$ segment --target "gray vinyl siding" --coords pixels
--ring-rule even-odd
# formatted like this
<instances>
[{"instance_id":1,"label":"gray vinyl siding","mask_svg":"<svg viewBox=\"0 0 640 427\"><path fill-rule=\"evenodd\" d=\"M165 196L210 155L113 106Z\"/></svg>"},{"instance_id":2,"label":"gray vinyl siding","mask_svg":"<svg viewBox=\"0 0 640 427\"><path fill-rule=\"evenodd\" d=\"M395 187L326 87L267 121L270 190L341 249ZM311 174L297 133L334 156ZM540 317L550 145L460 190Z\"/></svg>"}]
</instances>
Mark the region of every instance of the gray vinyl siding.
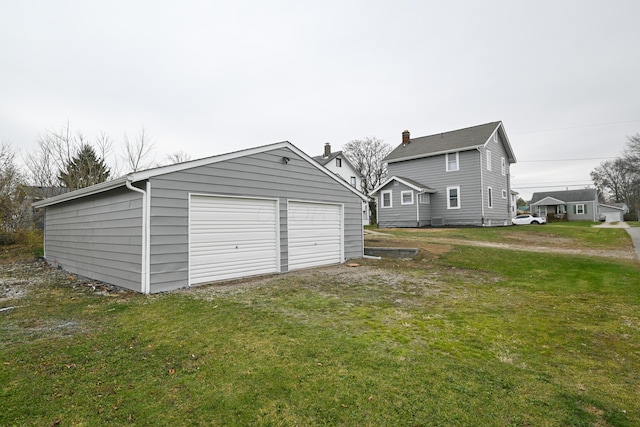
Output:
<instances>
[{"instance_id":1,"label":"gray vinyl siding","mask_svg":"<svg viewBox=\"0 0 640 427\"><path fill-rule=\"evenodd\" d=\"M597 221L598 219L597 202L593 201L585 201L583 202L580 201L576 202L567 202L567 221ZM586 211L584 214L580 214L574 213L577 204L584 204Z\"/></svg>"},{"instance_id":2,"label":"gray vinyl siding","mask_svg":"<svg viewBox=\"0 0 640 427\"><path fill-rule=\"evenodd\" d=\"M402 228L419 227L416 211L417 195L413 189L401 183L394 181L385 186L378 194L378 223L380 228L391 228L398 227ZM391 195L392 207L388 208L382 207L382 203L380 199L382 191L391 191ZM401 193L404 191L411 191L413 194L413 204L407 205L402 205L401 200Z\"/></svg>"},{"instance_id":3,"label":"gray vinyl siding","mask_svg":"<svg viewBox=\"0 0 640 427\"><path fill-rule=\"evenodd\" d=\"M151 178L151 207L150 274L151 292L158 292L188 286L188 213L189 193L270 198L277 198L279 202L280 226L281 272L288 271L287 200L301 200L344 204L344 254L346 259L363 257L361 200L349 190L286 148L282 148L158 176ZM286 165L282 161L283 156L290 159Z\"/></svg>"},{"instance_id":4,"label":"gray vinyl siding","mask_svg":"<svg viewBox=\"0 0 640 427\"><path fill-rule=\"evenodd\" d=\"M437 219L445 225L482 225L482 212L481 208L482 196L482 187L480 177L480 154L478 150L459 151L459 170L447 172L445 154L431 157L400 162L390 163L388 167L390 176L406 177L437 190L435 194L431 194L431 219L435 225ZM460 186L460 209L447 209L447 187L455 187ZM415 222L415 209L413 218Z\"/></svg>"},{"instance_id":5,"label":"gray vinyl siding","mask_svg":"<svg viewBox=\"0 0 640 427\"><path fill-rule=\"evenodd\" d=\"M509 224L509 220L511 216L509 210L509 165L507 154L502 143L494 141L491 137L489 142L481 149L483 192L484 217L485 225L502 225ZM493 208L488 208L488 187L491 187L493 191ZM492 168L491 172L487 168L487 150L491 152ZM501 169L501 158L505 157L506 173L503 177ZM502 190L506 190L507 194L507 199L502 199Z\"/></svg>"},{"instance_id":6,"label":"gray vinyl siding","mask_svg":"<svg viewBox=\"0 0 640 427\"><path fill-rule=\"evenodd\" d=\"M123 188L104 193L47 207L45 219L45 257L50 264L61 267L65 270L84 277L109 283L125 288L141 291L141 257L142 195Z\"/></svg>"}]
</instances>

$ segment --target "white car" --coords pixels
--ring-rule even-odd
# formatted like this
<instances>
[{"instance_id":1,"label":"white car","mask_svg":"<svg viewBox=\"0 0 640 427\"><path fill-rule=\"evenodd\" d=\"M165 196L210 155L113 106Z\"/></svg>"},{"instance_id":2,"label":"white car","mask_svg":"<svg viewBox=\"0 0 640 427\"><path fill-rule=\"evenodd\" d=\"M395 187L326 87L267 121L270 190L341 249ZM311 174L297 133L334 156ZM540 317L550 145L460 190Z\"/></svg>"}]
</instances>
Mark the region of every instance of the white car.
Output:
<instances>
[{"instance_id":1,"label":"white car","mask_svg":"<svg viewBox=\"0 0 640 427\"><path fill-rule=\"evenodd\" d=\"M515 225L540 224L546 224L546 218L544 217L538 217L528 214L521 214L523 215L519 215L512 219L512 223Z\"/></svg>"}]
</instances>

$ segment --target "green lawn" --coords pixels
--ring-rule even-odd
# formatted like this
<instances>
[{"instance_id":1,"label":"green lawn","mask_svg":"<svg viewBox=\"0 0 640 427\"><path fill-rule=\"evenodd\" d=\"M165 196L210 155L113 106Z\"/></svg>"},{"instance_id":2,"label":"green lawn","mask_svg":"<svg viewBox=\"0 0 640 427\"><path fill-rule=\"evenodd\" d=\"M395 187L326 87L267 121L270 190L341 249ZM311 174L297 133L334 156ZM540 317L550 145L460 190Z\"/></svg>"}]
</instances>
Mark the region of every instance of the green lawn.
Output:
<instances>
[{"instance_id":1,"label":"green lawn","mask_svg":"<svg viewBox=\"0 0 640 427\"><path fill-rule=\"evenodd\" d=\"M64 274L7 262L0 272L0 283L16 282L38 274L50 277L21 299L0 299L0 307L17 307L0 313L0 425L283 425L334 425L381 426L402 425L477 426L640 426L640 266L637 262L600 258L535 253L452 245L443 253L425 253L415 260L362 260L360 268L328 268L249 281L250 286L216 286L152 296L121 293L102 296ZM527 239L529 233L543 233L590 242L582 233L588 227L517 227L511 231ZM449 232L489 241L507 230L466 229ZM600 229L600 235L616 241L618 230Z\"/></svg>"}]
</instances>

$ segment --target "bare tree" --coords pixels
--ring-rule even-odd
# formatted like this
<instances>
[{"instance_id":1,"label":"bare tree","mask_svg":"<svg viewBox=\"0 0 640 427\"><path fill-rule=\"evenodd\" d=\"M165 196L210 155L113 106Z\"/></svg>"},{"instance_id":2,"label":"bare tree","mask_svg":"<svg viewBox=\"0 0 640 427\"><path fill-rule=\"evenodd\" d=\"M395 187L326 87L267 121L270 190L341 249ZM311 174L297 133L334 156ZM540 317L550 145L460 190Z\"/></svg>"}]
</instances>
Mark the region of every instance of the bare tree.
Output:
<instances>
[{"instance_id":1,"label":"bare tree","mask_svg":"<svg viewBox=\"0 0 640 427\"><path fill-rule=\"evenodd\" d=\"M162 164L162 165L166 165L175 164L186 162L191 160L191 155L187 153L182 151L179 151L168 155L167 156L165 160Z\"/></svg>"},{"instance_id":2,"label":"bare tree","mask_svg":"<svg viewBox=\"0 0 640 427\"><path fill-rule=\"evenodd\" d=\"M7 143L0 142L0 231L12 233L21 229L27 229L31 227L32 221L31 209L30 204L31 200L28 193L28 188L23 176L15 162L15 154Z\"/></svg>"},{"instance_id":3,"label":"bare tree","mask_svg":"<svg viewBox=\"0 0 640 427\"><path fill-rule=\"evenodd\" d=\"M356 140L352 140L343 147L343 152L356 169L362 178L361 185L361 191L368 194L379 185L386 178L387 172L386 164L383 163L383 159L392 151L392 147L374 136ZM371 200L369 204L371 215L370 219L372 224L377 222L377 213L375 201Z\"/></svg>"},{"instance_id":4,"label":"bare tree","mask_svg":"<svg viewBox=\"0 0 640 427\"><path fill-rule=\"evenodd\" d=\"M147 133L144 126L136 137L134 141L130 141L125 132L124 138L125 152L124 160L130 172L134 172L150 168L154 161L153 151L155 147L154 143Z\"/></svg>"},{"instance_id":5,"label":"bare tree","mask_svg":"<svg viewBox=\"0 0 640 427\"><path fill-rule=\"evenodd\" d=\"M603 162L591 172L591 177L596 187L605 197L608 202L625 202L632 212L637 213L640 208L640 133L629 137L622 156L613 160Z\"/></svg>"}]
</instances>

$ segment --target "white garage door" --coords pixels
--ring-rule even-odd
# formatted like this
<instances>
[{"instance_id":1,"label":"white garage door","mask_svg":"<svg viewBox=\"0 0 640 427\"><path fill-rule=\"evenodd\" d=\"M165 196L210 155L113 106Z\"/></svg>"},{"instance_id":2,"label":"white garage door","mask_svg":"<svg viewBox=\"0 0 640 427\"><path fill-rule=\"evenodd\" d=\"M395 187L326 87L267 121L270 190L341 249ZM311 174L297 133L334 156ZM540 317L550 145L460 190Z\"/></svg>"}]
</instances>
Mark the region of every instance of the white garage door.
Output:
<instances>
[{"instance_id":1,"label":"white garage door","mask_svg":"<svg viewBox=\"0 0 640 427\"><path fill-rule=\"evenodd\" d=\"M605 221L608 222L617 222L622 221L622 214L619 212L605 212Z\"/></svg>"},{"instance_id":2,"label":"white garage door","mask_svg":"<svg viewBox=\"0 0 640 427\"><path fill-rule=\"evenodd\" d=\"M301 202L288 202L288 262L289 270L339 263L343 261L342 214L342 209L341 205Z\"/></svg>"},{"instance_id":3,"label":"white garage door","mask_svg":"<svg viewBox=\"0 0 640 427\"><path fill-rule=\"evenodd\" d=\"M190 283L194 284L240 277L278 272L278 245L277 204L274 200L192 195L190 199L190 230L189 247Z\"/></svg>"}]
</instances>

